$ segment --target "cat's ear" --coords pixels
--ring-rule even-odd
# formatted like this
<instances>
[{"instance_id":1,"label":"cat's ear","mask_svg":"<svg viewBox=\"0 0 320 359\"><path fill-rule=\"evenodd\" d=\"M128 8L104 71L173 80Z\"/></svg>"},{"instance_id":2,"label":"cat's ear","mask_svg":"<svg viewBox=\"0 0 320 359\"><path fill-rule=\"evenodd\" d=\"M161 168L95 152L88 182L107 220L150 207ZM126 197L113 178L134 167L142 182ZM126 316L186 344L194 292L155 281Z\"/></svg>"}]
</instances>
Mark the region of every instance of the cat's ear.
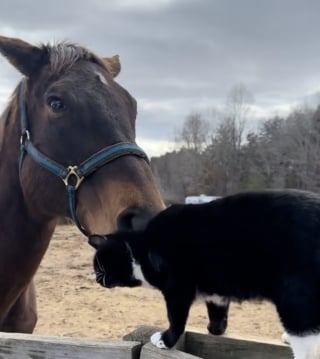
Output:
<instances>
[{"instance_id":1,"label":"cat's ear","mask_svg":"<svg viewBox=\"0 0 320 359\"><path fill-rule=\"evenodd\" d=\"M102 244L103 243L107 240L107 238L106 236L94 235L90 235L88 239L88 242L93 248L98 249Z\"/></svg>"},{"instance_id":2,"label":"cat's ear","mask_svg":"<svg viewBox=\"0 0 320 359\"><path fill-rule=\"evenodd\" d=\"M154 270L159 273L164 271L165 265L165 263L160 255L154 251L150 251L149 253L148 251L148 258Z\"/></svg>"}]
</instances>

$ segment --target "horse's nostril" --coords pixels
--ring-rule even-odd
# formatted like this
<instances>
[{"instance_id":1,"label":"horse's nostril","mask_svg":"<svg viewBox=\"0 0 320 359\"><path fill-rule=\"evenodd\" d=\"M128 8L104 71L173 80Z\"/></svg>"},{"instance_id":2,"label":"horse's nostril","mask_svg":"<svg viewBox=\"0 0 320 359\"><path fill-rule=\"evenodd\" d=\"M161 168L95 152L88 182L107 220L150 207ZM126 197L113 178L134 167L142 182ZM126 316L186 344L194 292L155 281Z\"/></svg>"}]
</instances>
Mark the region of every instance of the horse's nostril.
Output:
<instances>
[{"instance_id":1,"label":"horse's nostril","mask_svg":"<svg viewBox=\"0 0 320 359\"><path fill-rule=\"evenodd\" d=\"M119 216L117 220L117 224L118 230L123 231L141 230L145 228L147 224L154 214L153 214L148 211L142 209L136 208L131 208L123 211Z\"/></svg>"}]
</instances>

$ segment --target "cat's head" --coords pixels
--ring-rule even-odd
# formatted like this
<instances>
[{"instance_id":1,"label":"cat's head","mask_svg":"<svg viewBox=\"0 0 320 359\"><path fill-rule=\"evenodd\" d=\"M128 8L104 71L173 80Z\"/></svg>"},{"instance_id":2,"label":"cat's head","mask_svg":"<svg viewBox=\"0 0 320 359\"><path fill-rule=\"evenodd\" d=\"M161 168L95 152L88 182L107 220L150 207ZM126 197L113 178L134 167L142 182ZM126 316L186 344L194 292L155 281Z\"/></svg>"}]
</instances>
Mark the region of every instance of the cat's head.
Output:
<instances>
[{"instance_id":1,"label":"cat's head","mask_svg":"<svg viewBox=\"0 0 320 359\"><path fill-rule=\"evenodd\" d=\"M141 286L141 281L135 278L133 272L133 264L134 260L128 243L121 237L124 235L119 233L106 236L98 236L94 235L89 237L89 244L97 250L94 257L93 264L97 282L104 287L108 288L119 287L132 287Z\"/></svg>"}]
</instances>

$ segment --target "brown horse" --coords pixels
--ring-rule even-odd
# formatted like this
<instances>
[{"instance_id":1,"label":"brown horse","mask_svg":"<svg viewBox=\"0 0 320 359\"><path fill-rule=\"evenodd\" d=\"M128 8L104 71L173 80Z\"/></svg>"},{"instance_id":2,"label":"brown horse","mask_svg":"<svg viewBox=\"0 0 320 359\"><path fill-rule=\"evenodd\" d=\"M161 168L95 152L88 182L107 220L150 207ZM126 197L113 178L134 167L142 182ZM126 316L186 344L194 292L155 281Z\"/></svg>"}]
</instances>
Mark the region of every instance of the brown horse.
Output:
<instances>
[{"instance_id":1,"label":"brown horse","mask_svg":"<svg viewBox=\"0 0 320 359\"><path fill-rule=\"evenodd\" d=\"M0 331L33 332L37 318L33 277L48 246L57 221L61 217L72 217L84 233L110 233L118 228L128 230L142 228L150 218L164 207L161 197L143 151L135 145L136 100L113 79L120 71L119 57L101 58L84 48L73 44L65 43L37 47L18 39L0 37L0 52L23 76L0 120Z\"/></svg>"}]
</instances>

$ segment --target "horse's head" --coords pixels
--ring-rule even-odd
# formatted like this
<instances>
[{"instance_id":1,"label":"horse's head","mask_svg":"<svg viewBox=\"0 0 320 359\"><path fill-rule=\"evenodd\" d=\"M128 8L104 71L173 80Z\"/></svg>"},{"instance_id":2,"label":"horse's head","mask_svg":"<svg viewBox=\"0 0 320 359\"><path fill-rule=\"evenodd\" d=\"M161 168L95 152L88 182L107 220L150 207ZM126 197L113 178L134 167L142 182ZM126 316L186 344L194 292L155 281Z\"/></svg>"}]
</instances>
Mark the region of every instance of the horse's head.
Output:
<instances>
[{"instance_id":1,"label":"horse's head","mask_svg":"<svg viewBox=\"0 0 320 359\"><path fill-rule=\"evenodd\" d=\"M65 167L77 165L107 146L122 142L135 143L136 100L113 79L120 71L119 57L101 58L84 48L73 44L61 43L53 46L45 45L37 47L17 39L0 37L0 51L25 77L25 88L21 94L24 100L31 142L36 149L49 158ZM141 157L126 155L113 160L85 178L77 192L77 218L90 232L101 233L108 233L118 228L127 230L142 228L147 220L164 207L148 163ZM27 153L24 157L20 171L20 182L24 200L28 210L36 220L40 220L69 215L65 186L60 178L41 166ZM19 118L22 110L18 102L18 87L7 110L5 133L2 146L11 147L11 155L16 161L15 167L18 172L18 155L20 129Z\"/></svg>"}]
</instances>

